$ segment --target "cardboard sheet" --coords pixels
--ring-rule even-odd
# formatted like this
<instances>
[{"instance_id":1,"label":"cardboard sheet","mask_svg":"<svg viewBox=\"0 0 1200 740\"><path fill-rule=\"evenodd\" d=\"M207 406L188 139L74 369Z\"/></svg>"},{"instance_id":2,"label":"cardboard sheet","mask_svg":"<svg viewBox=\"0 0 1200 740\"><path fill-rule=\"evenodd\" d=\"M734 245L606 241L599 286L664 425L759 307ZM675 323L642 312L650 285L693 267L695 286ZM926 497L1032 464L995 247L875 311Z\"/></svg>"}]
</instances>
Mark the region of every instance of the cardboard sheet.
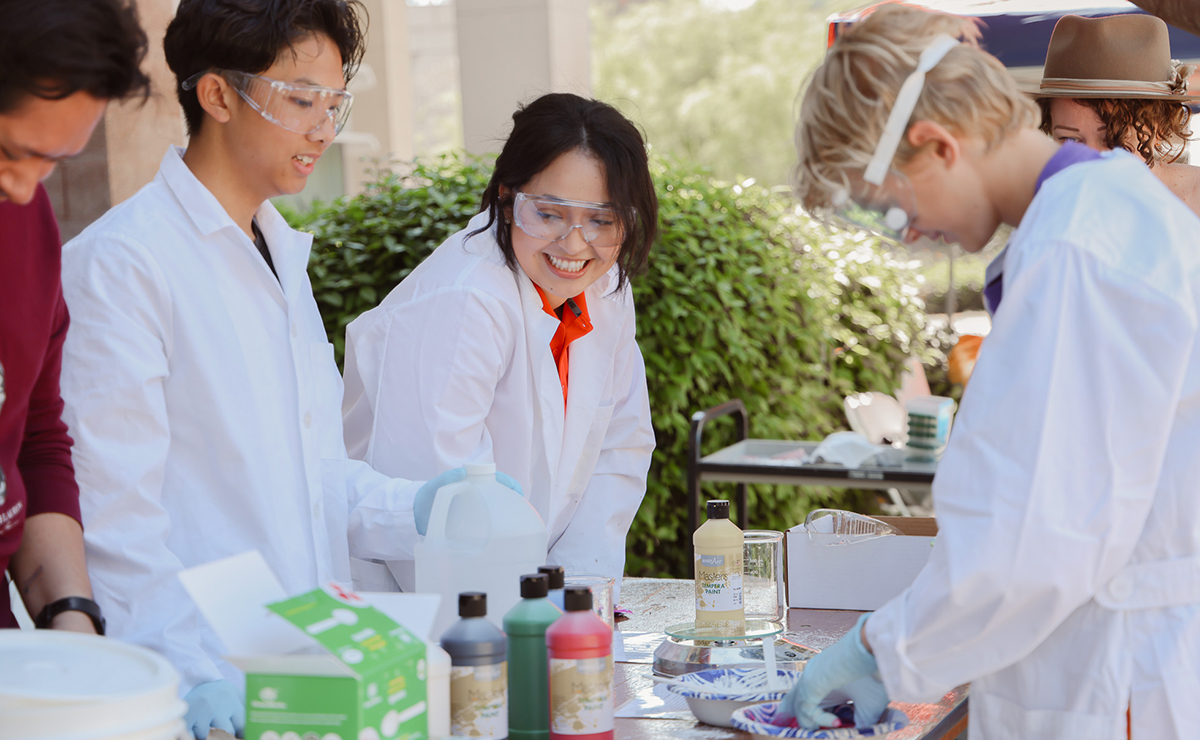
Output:
<instances>
[{"instance_id":1,"label":"cardboard sheet","mask_svg":"<svg viewBox=\"0 0 1200 740\"><path fill-rule=\"evenodd\" d=\"M885 536L849 544L831 544L841 539L839 535L809 534L801 524L789 529L786 536L788 602L790 607L865 611L877 609L904 590L924 567L932 553L936 524L931 518L877 517L905 533L899 536Z\"/></svg>"}]
</instances>

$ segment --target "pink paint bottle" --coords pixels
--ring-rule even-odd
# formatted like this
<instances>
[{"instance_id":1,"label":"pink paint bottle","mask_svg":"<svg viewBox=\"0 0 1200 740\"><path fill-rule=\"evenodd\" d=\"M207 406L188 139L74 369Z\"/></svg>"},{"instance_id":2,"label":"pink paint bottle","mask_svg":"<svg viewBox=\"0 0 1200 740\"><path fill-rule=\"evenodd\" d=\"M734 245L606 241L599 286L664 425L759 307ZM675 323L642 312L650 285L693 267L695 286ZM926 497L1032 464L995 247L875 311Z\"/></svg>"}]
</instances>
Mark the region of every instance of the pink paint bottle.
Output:
<instances>
[{"instance_id":1,"label":"pink paint bottle","mask_svg":"<svg viewBox=\"0 0 1200 740\"><path fill-rule=\"evenodd\" d=\"M565 613L546 630L549 669L550 715L550 740L613 740L614 723L612 629L592 611L592 593L586 586L567 587L564 594Z\"/></svg>"}]
</instances>

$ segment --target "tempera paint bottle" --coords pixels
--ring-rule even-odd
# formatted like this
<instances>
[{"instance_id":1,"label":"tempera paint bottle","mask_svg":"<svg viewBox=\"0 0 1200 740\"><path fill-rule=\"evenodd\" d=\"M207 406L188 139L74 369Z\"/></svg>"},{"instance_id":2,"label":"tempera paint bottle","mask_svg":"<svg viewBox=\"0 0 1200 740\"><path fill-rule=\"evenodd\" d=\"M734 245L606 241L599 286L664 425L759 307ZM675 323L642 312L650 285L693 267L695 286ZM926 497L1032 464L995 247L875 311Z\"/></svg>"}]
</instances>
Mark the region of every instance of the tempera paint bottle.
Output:
<instances>
[{"instance_id":1,"label":"tempera paint bottle","mask_svg":"<svg viewBox=\"0 0 1200 740\"><path fill-rule=\"evenodd\" d=\"M745 614L743 598L743 565L744 539L742 531L729 520L729 501L714 500L707 503L707 520L694 534L696 605L696 626L716 628L728 635L743 634L745 629Z\"/></svg>"},{"instance_id":2,"label":"tempera paint bottle","mask_svg":"<svg viewBox=\"0 0 1200 740\"><path fill-rule=\"evenodd\" d=\"M487 595L480 592L459 593L458 610L460 618L442 635L441 646L451 657L450 698L451 736L472 736L481 740L503 740L508 734L507 677L507 640L503 632L487 619Z\"/></svg>"},{"instance_id":3,"label":"tempera paint bottle","mask_svg":"<svg viewBox=\"0 0 1200 740\"><path fill-rule=\"evenodd\" d=\"M566 613L546 630L549 670L550 740L612 740L614 724L612 629L592 611L592 593L586 586L573 586L565 589L564 599Z\"/></svg>"},{"instance_id":4,"label":"tempera paint bottle","mask_svg":"<svg viewBox=\"0 0 1200 740\"><path fill-rule=\"evenodd\" d=\"M563 591L565 583L565 572L562 566L545 565L538 568L538 572L546 574L549 579L549 590L547 597L551 602L561 610L564 608L563 595Z\"/></svg>"},{"instance_id":5,"label":"tempera paint bottle","mask_svg":"<svg viewBox=\"0 0 1200 740\"><path fill-rule=\"evenodd\" d=\"M563 615L562 610L547 599L548 578L545 573L522 576L520 580L521 600L504 616L503 625L508 638L509 696L509 740L549 740L549 698L546 629Z\"/></svg>"}]
</instances>

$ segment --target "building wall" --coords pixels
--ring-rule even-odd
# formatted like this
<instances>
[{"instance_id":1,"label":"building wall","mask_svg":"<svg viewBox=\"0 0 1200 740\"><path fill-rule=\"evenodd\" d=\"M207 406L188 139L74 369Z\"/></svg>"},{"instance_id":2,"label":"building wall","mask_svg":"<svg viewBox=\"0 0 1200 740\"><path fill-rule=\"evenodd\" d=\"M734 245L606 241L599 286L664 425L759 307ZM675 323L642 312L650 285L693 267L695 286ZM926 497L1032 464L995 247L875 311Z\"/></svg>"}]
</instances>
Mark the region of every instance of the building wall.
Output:
<instances>
[{"instance_id":1,"label":"building wall","mask_svg":"<svg viewBox=\"0 0 1200 740\"><path fill-rule=\"evenodd\" d=\"M304 208L315 198L326 199L361 191L377 166L465 146L475 153L497 151L511 125L511 115L518 105L548 91L569 91L591 95L588 0L458 0L410 5L404 0L362 0L370 16L367 50L361 70L349 86L356 99L350 122L302 195L281 199L294 208ZM168 146L186 144L186 130L175 94L175 82L162 53L162 38L179 0L139 0L138 9L150 43L144 66L154 87L150 99L111 104L83 155L61 165L46 183L65 241L76 235L113 205L127 199L153 178Z\"/></svg>"},{"instance_id":2,"label":"building wall","mask_svg":"<svg viewBox=\"0 0 1200 740\"><path fill-rule=\"evenodd\" d=\"M80 156L60 164L44 183L57 216L63 241L68 241L102 215L112 206L125 200L153 178L163 154L170 144L183 145L186 140L185 125L174 92L174 78L166 64L162 49L162 37L177 5L177 0L139 0L138 12L150 42L143 68L151 78L152 91L149 99L110 104L92 139Z\"/></svg>"},{"instance_id":3,"label":"building wall","mask_svg":"<svg viewBox=\"0 0 1200 740\"><path fill-rule=\"evenodd\" d=\"M588 0L456 0L464 141L467 150L474 153L497 152L511 128L511 116L516 107L548 92L570 92L591 96L590 63L590 24L588 18Z\"/></svg>"}]
</instances>

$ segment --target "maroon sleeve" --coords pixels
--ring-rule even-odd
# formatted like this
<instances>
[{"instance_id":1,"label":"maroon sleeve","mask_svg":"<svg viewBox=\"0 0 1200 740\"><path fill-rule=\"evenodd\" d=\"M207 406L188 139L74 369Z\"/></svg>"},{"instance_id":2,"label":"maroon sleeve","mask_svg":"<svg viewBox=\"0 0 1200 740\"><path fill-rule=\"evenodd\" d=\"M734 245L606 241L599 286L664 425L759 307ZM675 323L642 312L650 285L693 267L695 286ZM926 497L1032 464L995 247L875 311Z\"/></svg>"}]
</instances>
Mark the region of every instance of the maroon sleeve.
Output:
<instances>
[{"instance_id":1,"label":"maroon sleeve","mask_svg":"<svg viewBox=\"0 0 1200 740\"><path fill-rule=\"evenodd\" d=\"M59 382L63 346L69 323L69 314L59 286L55 303L53 327L39 375L31 392L23 441L17 462L26 489L28 501L27 517L43 513L62 513L80 521L79 491L75 478L70 452L72 441L62 417L63 405Z\"/></svg>"}]
</instances>

